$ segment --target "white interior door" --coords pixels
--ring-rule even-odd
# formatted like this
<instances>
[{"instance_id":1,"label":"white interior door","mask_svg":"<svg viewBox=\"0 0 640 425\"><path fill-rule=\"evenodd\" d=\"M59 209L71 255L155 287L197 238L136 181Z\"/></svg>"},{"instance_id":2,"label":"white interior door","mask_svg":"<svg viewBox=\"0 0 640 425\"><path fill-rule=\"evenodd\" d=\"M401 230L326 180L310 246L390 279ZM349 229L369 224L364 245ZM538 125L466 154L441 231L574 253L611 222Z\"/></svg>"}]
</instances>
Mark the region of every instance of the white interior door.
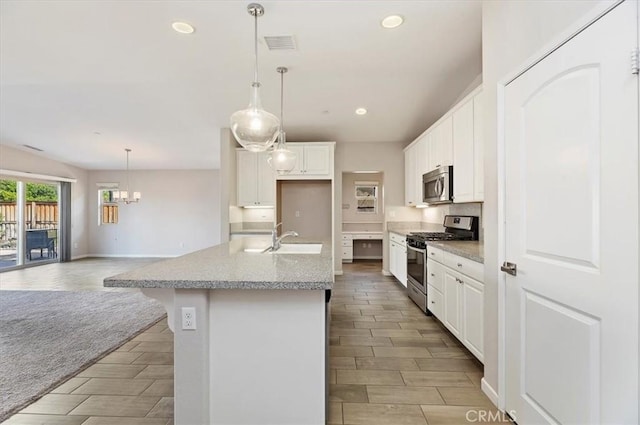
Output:
<instances>
[{"instance_id":1,"label":"white interior door","mask_svg":"<svg viewBox=\"0 0 640 425\"><path fill-rule=\"evenodd\" d=\"M517 276L506 276L506 411L514 411L518 424L638 424L638 414L638 76L631 73L630 52L637 47L637 1L625 1L505 87L505 216L506 260L517 264Z\"/></svg>"}]
</instances>

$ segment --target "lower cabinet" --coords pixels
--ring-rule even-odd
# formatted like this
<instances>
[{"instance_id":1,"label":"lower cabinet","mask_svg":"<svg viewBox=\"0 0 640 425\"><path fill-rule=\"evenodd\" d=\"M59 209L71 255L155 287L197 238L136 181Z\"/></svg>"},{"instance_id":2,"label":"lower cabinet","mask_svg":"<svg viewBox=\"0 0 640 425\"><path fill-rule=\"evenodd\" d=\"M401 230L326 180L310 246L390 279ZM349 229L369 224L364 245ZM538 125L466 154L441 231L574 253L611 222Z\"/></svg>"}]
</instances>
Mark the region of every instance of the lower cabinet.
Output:
<instances>
[{"instance_id":1,"label":"lower cabinet","mask_svg":"<svg viewBox=\"0 0 640 425\"><path fill-rule=\"evenodd\" d=\"M407 287L407 273L406 250L406 242L404 236L390 232L389 235L389 272L398 279L403 286Z\"/></svg>"},{"instance_id":2,"label":"lower cabinet","mask_svg":"<svg viewBox=\"0 0 640 425\"><path fill-rule=\"evenodd\" d=\"M478 270L482 268L481 264L436 248L428 247L427 252L429 258L427 265L428 280L427 293L429 310L446 326L448 330L462 342L468 350L483 362L483 309L484 287L483 283L474 278L479 277ZM460 272L459 269L468 270L474 277ZM431 259L433 258L441 259L442 263ZM453 264L458 270L452 269Z\"/></svg>"},{"instance_id":3,"label":"lower cabinet","mask_svg":"<svg viewBox=\"0 0 640 425\"><path fill-rule=\"evenodd\" d=\"M353 240L351 234L342 234L342 263L353 263Z\"/></svg>"}]
</instances>

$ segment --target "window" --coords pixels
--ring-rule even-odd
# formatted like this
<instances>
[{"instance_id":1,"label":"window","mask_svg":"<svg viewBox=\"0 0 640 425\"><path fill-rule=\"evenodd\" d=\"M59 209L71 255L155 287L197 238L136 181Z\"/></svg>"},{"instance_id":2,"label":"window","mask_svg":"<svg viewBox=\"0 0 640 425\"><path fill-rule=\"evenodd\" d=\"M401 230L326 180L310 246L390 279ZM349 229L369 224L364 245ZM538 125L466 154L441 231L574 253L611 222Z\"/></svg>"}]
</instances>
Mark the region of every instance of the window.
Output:
<instances>
[{"instance_id":1,"label":"window","mask_svg":"<svg viewBox=\"0 0 640 425\"><path fill-rule=\"evenodd\" d=\"M355 182L355 194L357 205L357 213L363 213L376 214L378 209L378 182Z\"/></svg>"},{"instance_id":2,"label":"window","mask_svg":"<svg viewBox=\"0 0 640 425\"><path fill-rule=\"evenodd\" d=\"M108 224L118 224L118 209L119 207L113 193L119 189L116 187L111 186L109 187L102 187L98 189L99 197L98 199L99 203L99 212L98 223L99 225Z\"/></svg>"}]
</instances>

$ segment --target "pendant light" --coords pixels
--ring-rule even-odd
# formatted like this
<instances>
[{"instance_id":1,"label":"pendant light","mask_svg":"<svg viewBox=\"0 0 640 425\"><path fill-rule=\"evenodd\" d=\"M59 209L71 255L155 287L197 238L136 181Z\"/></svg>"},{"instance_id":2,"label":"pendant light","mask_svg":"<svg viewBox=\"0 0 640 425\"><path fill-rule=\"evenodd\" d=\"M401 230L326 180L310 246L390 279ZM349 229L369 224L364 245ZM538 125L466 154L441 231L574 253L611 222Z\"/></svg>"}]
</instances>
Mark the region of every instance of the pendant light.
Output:
<instances>
[{"instance_id":1,"label":"pendant light","mask_svg":"<svg viewBox=\"0 0 640 425\"><path fill-rule=\"evenodd\" d=\"M280 174L285 174L291 171L294 167L296 163L296 153L286 148L286 135L283 129L283 89L284 85L283 80L284 73L288 72L288 68L284 67L279 67L275 70L281 75L281 92L280 125L278 135L278 141L277 145L269 155L268 160L269 165Z\"/></svg>"},{"instance_id":2,"label":"pendant light","mask_svg":"<svg viewBox=\"0 0 640 425\"><path fill-rule=\"evenodd\" d=\"M251 86L251 93L249 106L245 109L233 113L230 120L231 130L236 139L245 149L255 152L261 152L265 151L272 146L278 134L279 122L278 118L274 115L262 109L259 93L260 84L258 78L258 56L257 27L258 17L264 15L264 9L260 4L250 3L247 8L249 14L254 17L254 43L255 65L254 81Z\"/></svg>"},{"instance_id":3,"label":"pendant light","mask_svg":"<svg viewBox=\"0 0 640 425\"><path fill-rule=\"evenodd\" d=\"M118 202L122 202L126 204L137 203L141 198L141 192L133 192L133 197L131 198L128 196L131 194L130 189L129 166L129 154L132 150L128 148L125 148L126 154L126 176L127 182L126 191L120 190L113 192L113 199Z\"/></svg>"}]
</instances>

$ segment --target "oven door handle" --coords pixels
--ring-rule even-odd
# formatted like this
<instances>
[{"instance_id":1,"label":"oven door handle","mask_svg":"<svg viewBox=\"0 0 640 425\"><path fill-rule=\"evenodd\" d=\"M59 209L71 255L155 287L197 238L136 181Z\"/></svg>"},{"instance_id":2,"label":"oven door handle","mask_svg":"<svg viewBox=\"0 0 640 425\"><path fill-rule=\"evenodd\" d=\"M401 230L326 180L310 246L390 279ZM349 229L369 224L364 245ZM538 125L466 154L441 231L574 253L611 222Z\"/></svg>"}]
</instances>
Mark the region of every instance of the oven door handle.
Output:
<instances>
[{"instance_id":1,"label":"oven door handle","mask_svg":"<svg viewBox=\"0 0 640 425\"><path fill-rule=\"evenodd\" d=\"M421 249L409 246L407 246L407 250L408 249L418 252L422 254L426 254L426 250Z\"/></svg>"}]
</instances>

